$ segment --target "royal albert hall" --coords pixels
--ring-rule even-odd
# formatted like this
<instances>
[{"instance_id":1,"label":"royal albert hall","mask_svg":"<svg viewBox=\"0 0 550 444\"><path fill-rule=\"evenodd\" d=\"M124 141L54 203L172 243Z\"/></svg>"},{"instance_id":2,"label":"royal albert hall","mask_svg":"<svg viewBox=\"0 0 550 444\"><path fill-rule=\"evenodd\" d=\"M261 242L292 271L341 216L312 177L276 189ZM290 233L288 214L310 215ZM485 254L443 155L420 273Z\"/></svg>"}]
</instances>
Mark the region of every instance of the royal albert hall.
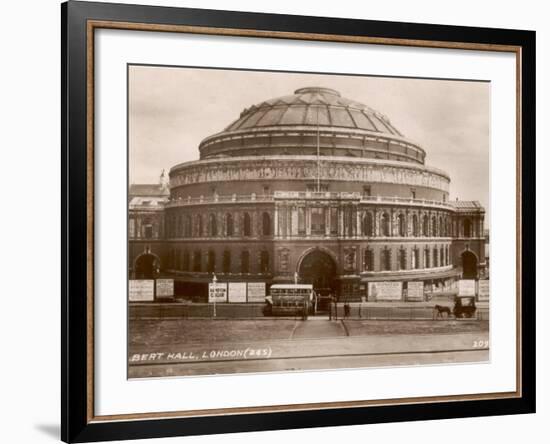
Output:
<instances>
[{"instance_id":1,"label":"royal albert hall","mask_svg":"<svg viewBox=\"0 0 550 444\"><path fill-rule=\"evenodd\" d=\"M207 285L215 275L218 281L229 282L310 283L321 292L330 292L342 300L374 300L369 293L369 282L401 281L405 284L416 280L439 289L461 278L476 278L485 272L484 208L476 201L449 201L450 176L444 171L427 166L425 150L402 134L384 115L329 88L304 87L289 95L270 99L243 109L237 119L220 132L205 138L199 145L200 160L174 165L169 172L169 192L157 186L157 194L150 189L141 196L137 185L130 187L130 276L137 278L160 276L175 278L176 295L207 298Z\"/></svg>"}]
</instances>

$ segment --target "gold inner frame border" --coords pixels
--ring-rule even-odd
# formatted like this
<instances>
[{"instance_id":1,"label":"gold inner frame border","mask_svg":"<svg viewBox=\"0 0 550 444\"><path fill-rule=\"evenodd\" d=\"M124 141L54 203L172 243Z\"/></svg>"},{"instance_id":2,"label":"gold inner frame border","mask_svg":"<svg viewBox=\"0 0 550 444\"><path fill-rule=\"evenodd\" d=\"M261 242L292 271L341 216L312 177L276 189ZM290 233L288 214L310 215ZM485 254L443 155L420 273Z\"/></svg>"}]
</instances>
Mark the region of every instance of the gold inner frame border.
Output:
<instances>
[{"instance_id":1,"label":"gold inner frame border","mask_svg":"<svg viewBox=\"0 0 550 444\"><path fill-rule=\"evenodd\" d=\"M518 398L522 396L522 351L521 347L522 299L522 271L521 267L522 247L521 231L522 225L521 203L522 199L522 155L522 110L521 106L522 90L522 50L521 46L463 42L457 42L359 36L259 30L124 22L120 21L87 20L87 148L87 296L87 423L132 420L139 420L170 418L181 418L298 411L414 404L419 403L433 403ZM378 400L346 401L318 403L280 405L163 412L150 412L95 416L94 411L94 253L94 98L94 33L96 29L111 29L156 32L166 32L245 37L369 44L498 52L510 52L516 55L516 276L516 391L481 394L469 394L442 396L401 398Z\"/></svg>"}]
</instances>

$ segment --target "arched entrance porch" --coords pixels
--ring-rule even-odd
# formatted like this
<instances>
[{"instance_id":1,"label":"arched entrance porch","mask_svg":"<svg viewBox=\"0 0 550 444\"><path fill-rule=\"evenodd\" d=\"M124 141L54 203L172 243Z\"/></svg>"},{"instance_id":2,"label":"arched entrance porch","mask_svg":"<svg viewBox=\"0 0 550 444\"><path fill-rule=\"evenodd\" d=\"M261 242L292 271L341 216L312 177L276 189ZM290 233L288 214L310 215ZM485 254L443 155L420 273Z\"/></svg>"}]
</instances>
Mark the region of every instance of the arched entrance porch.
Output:
<instances>
[{"instance_id":1,"label":"arched entrance porch","mask_svg":"<svg viewBox=\"0 0 550 444\"><path fill-rule=\"evenodd\" d=\"M312 284L318 296L317 311L324 311L328 309L329 296L336 296L337 284L337 270L336 263L332 256L327 252L319 248L315 248L305 253L298 265L298 275L301 283Z\"/></svg>"},{"instance_id":2,"label":"arched entrance porch","mask_svg":"<svg viewBox=\"0 0 550 444\"><path fill-rule=\"evenodd\" d=\"M461 258L462 259L463 277L465 279L476 279L478 276L478 263L477 256L472 252L467 250L462 253Z\"/></svg>"},{"instance_id":3,"label":"arched entrance porch","mask_svg":"<svg viewBox=\"0 0 550 444\"><path fill-rule=\"evenodd\" d=\"M149 252L144 253L137 257L135 261L134 274L135 279L154 279L160 267L160 262L159 257Z\"/></svg>"}]
</instances>

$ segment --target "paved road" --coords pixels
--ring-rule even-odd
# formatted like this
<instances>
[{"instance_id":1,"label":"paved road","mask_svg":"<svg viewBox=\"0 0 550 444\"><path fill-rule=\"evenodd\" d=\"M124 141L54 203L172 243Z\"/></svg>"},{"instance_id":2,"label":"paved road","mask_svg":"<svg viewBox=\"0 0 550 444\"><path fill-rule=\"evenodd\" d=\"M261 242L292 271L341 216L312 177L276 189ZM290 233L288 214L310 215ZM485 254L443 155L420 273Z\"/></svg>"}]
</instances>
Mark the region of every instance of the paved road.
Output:
<instances>
[{"instance_id":1,"label":"paved road","mask_svg":"<svg viewBox=\"0 0 550 444\"><path fill-rule=\"evenodd\" d=\"M341 321L336 321L332 322L325 320L315 319L297 323L291 335L291 339L318 338L332 338L348 336L348 335Z\"/></svg>"},{"instance_id":2,"label":"paved road","mask_svg":"<svg viewBox=\"0 0 550 444\"><path fill-rule=\"evenodd\" d=\"M291 338L275 340L269 339L241 341L215 341L191 344L181 342L175 343L131 345L129 352L129 378L251 372L261 372L329 368L339 368L469 362L489 360L489 338L488 331L430 334L383 334L354 337L348 337L343 322L330 322L315 321L297 324ZM320 331L331 333L331 337L319 337Z\"/></svg>"},{"instance_id":3,"label":"paved road","mask_svg":"<svg viewBox=\"0 0 550 444\"><path fill-rule=\"evenodd\" d=\"M489 352L486 348L482 350L475 350L431 353L407 353L316 357L255 360L221 361L212 362L202 361L190 364L157 364L134 366L130 366L130 378L174 376L189 376L194 375L271 372L329 369L358 368L374 367L424 365L463 362L477 362L489 360Z\"/></svg>"}]
</instances>

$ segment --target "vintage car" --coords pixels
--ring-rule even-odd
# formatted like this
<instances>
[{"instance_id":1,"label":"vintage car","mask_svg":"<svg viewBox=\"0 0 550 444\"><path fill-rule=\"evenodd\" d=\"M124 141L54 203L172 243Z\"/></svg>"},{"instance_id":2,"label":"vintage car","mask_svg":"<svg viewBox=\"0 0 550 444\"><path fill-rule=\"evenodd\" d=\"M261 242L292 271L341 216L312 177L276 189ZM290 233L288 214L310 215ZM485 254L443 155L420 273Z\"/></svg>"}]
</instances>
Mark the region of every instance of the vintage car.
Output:
<instances>
[{"instance_id":1,"label":"vintage car","mask_svg":"<svg viewBox=\"0 0 550 444\"><path fill-rule=\"evenodd\" d=\"M460 296L456 295L453 309L453 313L456 318L472 318L476 311L475 296Z\"/></svg>"}]
</instances>

